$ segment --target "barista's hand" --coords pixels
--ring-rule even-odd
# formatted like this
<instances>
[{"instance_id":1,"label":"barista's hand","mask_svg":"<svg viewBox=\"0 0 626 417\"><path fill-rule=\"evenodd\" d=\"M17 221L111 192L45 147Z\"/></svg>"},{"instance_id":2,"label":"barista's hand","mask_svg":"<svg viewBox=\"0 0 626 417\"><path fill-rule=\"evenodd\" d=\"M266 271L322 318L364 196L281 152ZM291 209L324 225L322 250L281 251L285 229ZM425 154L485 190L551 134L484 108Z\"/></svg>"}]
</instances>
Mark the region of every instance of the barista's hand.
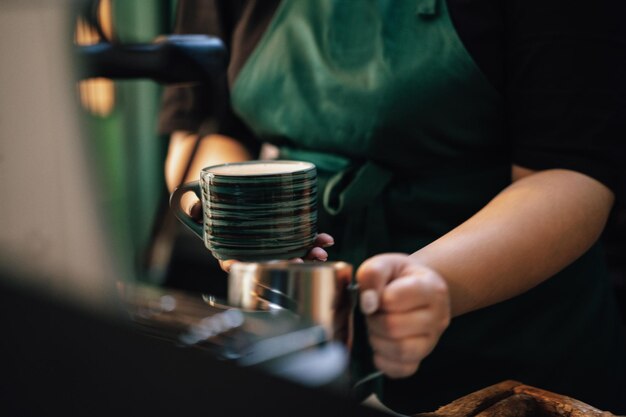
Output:
<instances>
[{"instance_id":1,"label":"barista's hand","mask_svg":"<svg viewBox=\"0 0 626 417\"><path fill-rule=\"evenodd\" d=\"M290 260L292 262L301 263L305 260L319 261L324 262L328 259L328 255L325 249L334 245L334 241L333 237L325 233L319 233L316 238L311 249L304 258L297 258ZM219 261L221 268L226 272L228 272L233 264L239 261L236 260L227 260L223 261Z\"/></svg>"},{"instance_id":2,"label":"barista's hand","mask_svg":"<svg viewBox=\"0 0 626 417\"><path fill-rule=\"evenodd\" d=\"M357 279L361 293L360 298L361 309L366 316L370 343L374 351L374 365L388 376L394 378L407 377L416 372L420 363L433 349L450 321L450 297L446 283L437 272L417 262L405 254L382 254L369 259L357 270Z\"/></svg>"}]
</instances>

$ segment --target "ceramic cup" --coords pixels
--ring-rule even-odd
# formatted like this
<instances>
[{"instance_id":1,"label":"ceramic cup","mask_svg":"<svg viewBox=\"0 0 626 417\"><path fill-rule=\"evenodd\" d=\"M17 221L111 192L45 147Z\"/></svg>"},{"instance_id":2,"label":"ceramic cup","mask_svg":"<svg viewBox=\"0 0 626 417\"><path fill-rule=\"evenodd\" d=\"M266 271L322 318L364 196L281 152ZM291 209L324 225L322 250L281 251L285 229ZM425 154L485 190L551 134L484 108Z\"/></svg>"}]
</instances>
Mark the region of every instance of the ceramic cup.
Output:
<instances>
[{"instance_id":1,"label":"ceramic cup","mask_svg":"<svg viewBox=\"0 0 626 417\"><path fill-rule=\"evenodd\" d=\"M219 260L235 260L252 262L303 257L313 245L317 231L317 175L315 166L309 162L279 160L281 161L253 161L212 166L202 169L199 181L182 185L171 194L170 205L178 218L204 241L206 247ZM180 206L182 196L189 191L195 192L202 200L203 224L199 224L184 213Z\"/></svg>"}]
</instances>

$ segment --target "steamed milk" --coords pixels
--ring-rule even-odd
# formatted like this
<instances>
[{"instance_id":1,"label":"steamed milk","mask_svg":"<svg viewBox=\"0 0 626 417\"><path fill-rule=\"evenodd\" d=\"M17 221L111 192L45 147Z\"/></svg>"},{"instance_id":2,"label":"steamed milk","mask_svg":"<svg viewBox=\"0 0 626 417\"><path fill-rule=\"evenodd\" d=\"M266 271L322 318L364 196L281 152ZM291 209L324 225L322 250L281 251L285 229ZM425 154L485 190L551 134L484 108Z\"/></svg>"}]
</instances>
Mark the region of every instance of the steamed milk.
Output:
<instances>
[{"instance_id":1,"label":"steamed milk","mask_svg":"<svg viewBox=\"0 0 626 417\"><path fill-rule=\"evenodd\" d=\"M305 162L247 162L241 163L227 164L209 168L205 168L205 172L222 175L245 176L292 173L294 172L301 171L312 168L312 164Z\"/></svg>"}]
</instances>

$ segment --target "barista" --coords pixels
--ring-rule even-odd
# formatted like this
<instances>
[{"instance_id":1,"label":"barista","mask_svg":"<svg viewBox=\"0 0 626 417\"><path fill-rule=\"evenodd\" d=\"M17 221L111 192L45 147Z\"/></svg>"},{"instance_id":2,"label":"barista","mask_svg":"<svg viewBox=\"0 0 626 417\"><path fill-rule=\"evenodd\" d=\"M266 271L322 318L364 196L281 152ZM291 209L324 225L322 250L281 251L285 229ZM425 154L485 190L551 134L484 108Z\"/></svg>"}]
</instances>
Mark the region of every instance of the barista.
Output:
<instances>
[{"instance_id":1,"label":"barista","mask_svg":"<svg viewBox=\"0 0 626 417\"><path fill-rule=\"evenodd\" d=\"M358 346L365 368L367 356L385 375L379 390L384 403L400 412L428 411L470 392L509 378L574 397L611 412L624 413L624 344L602 250L597 241L617 196L621 198L626 127L626 34L622 20L626 13L626 3L601 0L588 4L559 1L423 0L354 1L252 0L183 0L177 26L181 32L214 34L226 40L231 52L228 79L230 103L218 109L211 105L211 92L198 88L173 88L166 91L161 129L173 133L166 167L170 185L196 134L202 137L188 181L196 178L201 166L256 158L262 140L278 145L281 158L311 161L318 166L320 195L319 228L337 239L332 249L315 248L311 257L348 261L359 267L357 277L361 286L361 340ZM209 134L208 121L217 113L221 122L219 134ZM329 246L333 238L324 235L317 246ZM198 213L192 196L187 206Z\"/></svg>"}]
</instances>

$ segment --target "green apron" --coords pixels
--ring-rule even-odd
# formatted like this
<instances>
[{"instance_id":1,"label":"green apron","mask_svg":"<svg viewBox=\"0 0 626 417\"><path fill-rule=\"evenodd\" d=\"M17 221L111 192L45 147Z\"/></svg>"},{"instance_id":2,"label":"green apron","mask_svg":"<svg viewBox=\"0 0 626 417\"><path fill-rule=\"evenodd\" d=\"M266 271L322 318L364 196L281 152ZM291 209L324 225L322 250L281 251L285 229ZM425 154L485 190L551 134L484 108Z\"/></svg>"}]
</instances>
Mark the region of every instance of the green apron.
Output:
<instances>
[{"instance_id":1,"label":"green apron","mask_svg":"<svg viewBox=\"0 0 626 417\"><path fill-rule=\"evenodd\" d=\"M263 139L280 146L282 158L312 161L318 166L320 195L319 230L331 233L337 242L330 252L331 259L348 261L357 266L369 256L383 252L415 252L469 218L510 183L511 162L504 132L502 98L482 74L456 34L444 0L283 0L262 38L231 88L234 111ZM526 383L535 383L537 368L568 365L557 361L572 340L560 341L545 355L545 339L553 334L557 322L572 312L572 304L559 304L565 288L574 284L572 303L591 297L597 302L607 302L608 286L584 277L601 273L600 252L592 251L558 277L517 299L455 319L432 355L424 361L418 373L412 379L385 382L385 401L397 407L423 407L428 410L474 390L507 378L521 378ZM358 320L356 354L368 356L363 322ZM461 362L475 359L493 365L493 369L476 369ZM597 314L582 319L582 325L597 333ZM545 309L554 310L547 321L536 302L558 304ZM522 321L537 319L541 323L532 326L522 323L520 329L510 330ZM536 381L542 388L553 389L550 378ZM454 381L442 380L441 375L455 373ZM363 372L367 371L367 361L361 361Z\"/></svg>"}]
</instances>

